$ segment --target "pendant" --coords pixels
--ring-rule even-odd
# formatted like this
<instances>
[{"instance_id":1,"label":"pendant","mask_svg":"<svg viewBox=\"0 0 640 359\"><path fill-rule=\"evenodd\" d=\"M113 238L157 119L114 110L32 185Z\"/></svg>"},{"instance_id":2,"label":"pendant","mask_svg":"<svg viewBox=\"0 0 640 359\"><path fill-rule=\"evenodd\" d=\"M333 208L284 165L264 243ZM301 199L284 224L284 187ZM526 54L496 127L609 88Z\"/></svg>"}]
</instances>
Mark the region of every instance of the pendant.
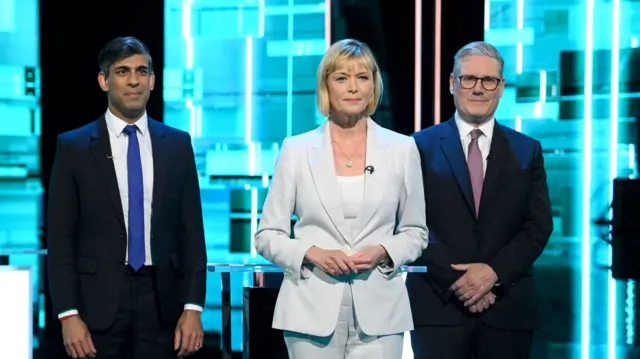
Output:
<instances>
[{"instance_id":1,"label":"pendant","mask_svg":"<svg viewBox=\"0 0 640 359\"><path fill-rule=\"evenodd\" d=\"M346 164L347 167L351 168L353 166L353 162L351 160L347 160L345 164Z\"/></svg>"}]
</instances>

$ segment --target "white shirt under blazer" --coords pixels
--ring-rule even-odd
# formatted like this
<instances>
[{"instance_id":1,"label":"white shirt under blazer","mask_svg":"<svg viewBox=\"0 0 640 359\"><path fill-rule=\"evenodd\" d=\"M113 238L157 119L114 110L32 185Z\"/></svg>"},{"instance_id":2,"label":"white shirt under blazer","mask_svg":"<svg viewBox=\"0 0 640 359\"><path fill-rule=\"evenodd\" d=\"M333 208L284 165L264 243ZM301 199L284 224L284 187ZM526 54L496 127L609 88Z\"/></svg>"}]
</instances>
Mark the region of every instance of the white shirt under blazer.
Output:
<instances>
[{"instance_id":1,"label":"white shirt under blazer","mask_svg":"<svg viewBox=\"0 0 640 359\"><path fill-rule=\"evenodd\" d=\"M336 326L344 290L346 284L310 264L302 264L306 252L313 246L323 249L343 250L353 253L370 246L384 245L395 266L392 271L379 268L354 275L351 283L354 308L360 326L365 334L382 336L414 330L407 291L398 267L416 260L427 246L428 235L420 157L413 138L389 131L368 118L366 166L374 166L373 173L366 173L364 195L360 213L351 226L347 225L343 212L336 175L328 121L316 129L284 140L282 145L255 239L256 251L266 259L283 268L284 278L277 300L273 322L273 328L317 336L330 336ZM295 238L290 238L291 216L295 212L298 218L294 228Z\"/></svg>"}]
</instances>

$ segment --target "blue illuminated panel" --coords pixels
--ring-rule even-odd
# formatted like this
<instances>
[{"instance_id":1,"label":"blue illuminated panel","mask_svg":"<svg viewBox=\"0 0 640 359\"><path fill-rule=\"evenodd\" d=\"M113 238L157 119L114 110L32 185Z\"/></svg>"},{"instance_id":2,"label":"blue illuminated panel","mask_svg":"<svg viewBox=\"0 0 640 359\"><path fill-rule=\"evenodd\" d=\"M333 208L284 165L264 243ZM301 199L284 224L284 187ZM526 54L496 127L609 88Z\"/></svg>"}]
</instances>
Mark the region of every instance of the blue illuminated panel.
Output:
<instances>
[{"instance_id":1,"label":"blue illuminated panel","mask_svg":"<svg viewBox=\"0 0 640 359\"><path fill-rule=\"evenodd\" d=\"M164 123L191 133L200 177L208 256L209 262L239 262L256 261L252 241L279 147L285 137L310 130L322 122L315 105L315 79L316 71L326 47L327 3L321 0L167 0L165 4L165 61L163 94L165 103ZM207 309L204 316L206 330L220 331L220 277L210 273L208 280ZM233 280L232 304L239 307L242 299L241 284L251 284L249 278L240 275ZM234 350L241 350L240 314L238 310L232 318L236 329L232 336Z\"/></svg>"},{"instance_id":2,"label":"blue illuminated panel","mask_svg":"<svg viewBox=\"0 0 640 359\"><path fill-rule=\"evenodd\" d=\"M39 233L41 212L42 188L40 174L39 141L41 125L39 101L40 92L39 57L38 0L0 0L0 70L0 251L24 249L35 249L39 247ZM38 256L11 255L8 263L13 266L31 266L32 293L40 293L41 288L39 284L40 272ZM35 312L40 320L38 327L42 328L44 317L41 309ZM35 309L43 306L37 294L33 298ZM38 347L37 337L32 347Z\"/></svg>"},{"instance_id":3,"label":"blue illuminated panel","mask_svg":"<svg viewBox=\"0 0 640 359\"><path fill-rule=\"evenodd\" d=\"M610 264L610 247L602 238L607 238L609 229L592 225L595 219L609 217L613 178L637 176L634 153L637 140L634 136L640 93L637 83L638 34L632 25L640 14L637 3L618 0L587 0L579 1L485 0L485 39L498 46L505 59L505 75L507 86L496 115L499 121L542 141L554 214L555 229L546 252L537 264L537 273L554 273L547 281L540 280L539 290L544 314L554 319L542 318L549 341L543 351L551 357L590 358L615 358L625 356L635 339L633 321L634 283L615 283L608 270L600 269ZM560 301L572 310L556 312L544 308ZM571 288L564 292L559 288Z\"/></svg>"}]
</instances>

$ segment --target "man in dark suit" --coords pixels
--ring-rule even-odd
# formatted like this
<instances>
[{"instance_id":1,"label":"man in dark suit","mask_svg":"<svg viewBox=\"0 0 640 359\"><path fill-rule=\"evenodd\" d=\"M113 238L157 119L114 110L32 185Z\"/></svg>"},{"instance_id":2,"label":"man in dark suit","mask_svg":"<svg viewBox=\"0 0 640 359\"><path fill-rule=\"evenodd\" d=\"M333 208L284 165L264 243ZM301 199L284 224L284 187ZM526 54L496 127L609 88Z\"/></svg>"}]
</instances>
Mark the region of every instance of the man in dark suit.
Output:
<instances>
[{"instance_id":1,"label":"man in dark suit","mask_svg":"<svg viewBox=\"0 0 640 359\"><path fill-rule=\"evenodd\" d=\"M538 141L497 123L494 114L504 89L503 59L492 45L482 42L467 44L457 52L449 86L458 111L448 122L418 132L414 137L421 155L425 192L427 224L430 232L429 246L414 264L428 266L428 273L408 275L406 282L410 297L415 329L411 335L415 359L512 359L529 358L534 330L539 326L533 279L533 265L545 247L553 228L550 203L541 147Z\"/></svg>"},{"instance_id":2,"label":"man in dark suit","mask_svg":"<svg viewBox=\"0 0 640 359\"><path fill-rule=\"evenodd\" d=\"M147 117L146 104L155 84L152 59L146 46L134 37L115 38L103 48L99 57L99 85L107 93L108 109L104 116L85 126L60 135L57 140L57 150L50 180L48 210L48 266L53 307L61 321L64 343L67 353L74 358L95 357L113 359L172 358L197 351L202 345L203 332L200 318L205 299L206 256L199 186L190 136Z\"/></svg>"}]
</instances>

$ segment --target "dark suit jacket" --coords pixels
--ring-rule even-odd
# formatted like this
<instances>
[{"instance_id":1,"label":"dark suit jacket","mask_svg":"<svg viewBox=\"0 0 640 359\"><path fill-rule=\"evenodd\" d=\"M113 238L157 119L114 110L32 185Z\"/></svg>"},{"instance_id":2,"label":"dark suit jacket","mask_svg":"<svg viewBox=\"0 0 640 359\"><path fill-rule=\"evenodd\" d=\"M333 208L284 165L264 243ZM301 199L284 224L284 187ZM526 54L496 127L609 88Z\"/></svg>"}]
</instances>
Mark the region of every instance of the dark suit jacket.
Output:
<instances>
[{"instance_id":1,"label":"dark suit jacket","mask_svg":"<svg viewBox=\"0 0 640 359\"><path fill-rule=\"evenodd\" d=\"M122 208L113 161L107 157L111 150L106 122L103 117L85 126L58 136L56 154L50 180L47 219L48 266L52 301L55 315L74 307L91 330L107 329L113 321L118 305L124 275L127 238ZM153 207L151 225L151 252L156 274L162 318L165 325L175 325L186 303L205 306L206 256L199 186L190 136L186 133L169 127L149 118L149 131L152 142L154 174Z\"/></svg>"},{"instance_id":2,"label":"dark suit jacket","mask_svg":"<svg viewBox=\"0 0 640 359\"><path fill-rule=\"evenodd\" d=\"M551 209L540 142L525 135L496 123L494 129L482 192L479 214L476 219L471 183L459 133L454 118L446 122L419 132L414 135L421 157L425 191L427 226L430 232L429 245L415 264L428 266L428 274L408 276L407 283L415 325L458 325L473 316L448 289L463 273L452 270L450 264L480 262L489 264L497 274L501 284L493 289L498 298L497 302L487 311L478 316L488 325L503 329L535 329L539 326L533 279L533 265L545 247L553 228Z\"/></svg>"}]
</instances>

